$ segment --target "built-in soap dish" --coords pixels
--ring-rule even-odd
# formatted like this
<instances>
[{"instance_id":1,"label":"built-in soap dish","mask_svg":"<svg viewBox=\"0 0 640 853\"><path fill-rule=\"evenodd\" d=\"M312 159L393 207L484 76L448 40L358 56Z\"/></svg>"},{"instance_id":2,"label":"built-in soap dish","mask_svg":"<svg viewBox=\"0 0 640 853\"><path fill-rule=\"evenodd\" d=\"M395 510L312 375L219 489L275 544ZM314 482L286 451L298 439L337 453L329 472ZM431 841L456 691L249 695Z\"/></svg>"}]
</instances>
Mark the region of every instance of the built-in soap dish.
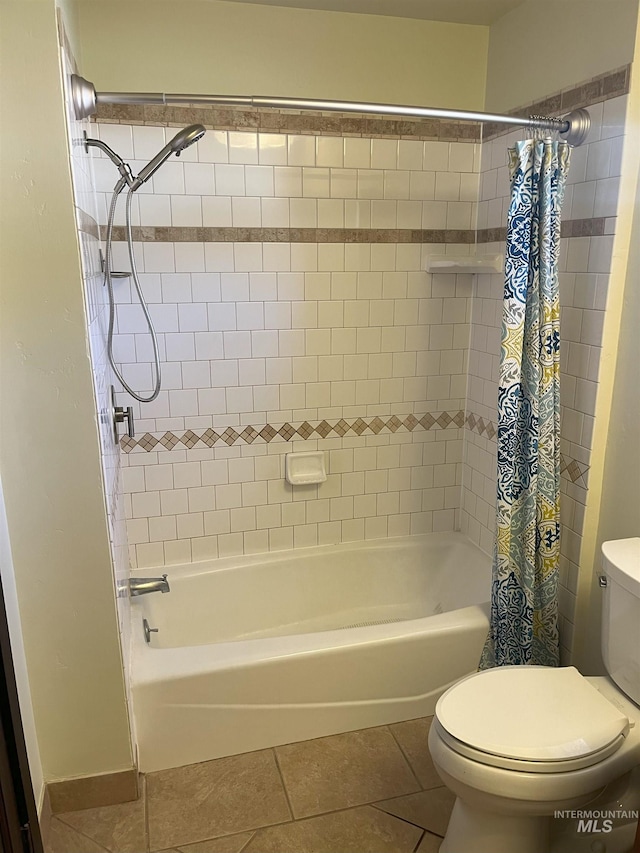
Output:
<instances>
[{"instance_id":1,"label":"built-in soap dish","mask_svg":"<svg viewBox=\"0 0 640 853\"><path fill-rule=\"evenodd\" d=\"M302 485L317 484L326 481L327 477L325 467L324 452L320 451L309 451L286 454L285 474L287 482L293 485Z\"/></svg>"}]
</instances>

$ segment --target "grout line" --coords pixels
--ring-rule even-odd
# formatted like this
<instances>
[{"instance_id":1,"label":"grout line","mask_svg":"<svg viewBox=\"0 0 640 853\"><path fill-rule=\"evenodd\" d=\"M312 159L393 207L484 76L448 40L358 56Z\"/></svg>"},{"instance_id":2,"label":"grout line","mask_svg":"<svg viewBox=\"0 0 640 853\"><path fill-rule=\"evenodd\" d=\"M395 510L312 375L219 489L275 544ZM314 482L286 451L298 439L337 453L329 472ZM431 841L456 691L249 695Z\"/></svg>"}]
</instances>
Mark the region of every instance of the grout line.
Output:
<instances>
[{"instance_id":1,"label":"grout line","mask_svg":"<svg viewBox=\"0 0 640 853\"><path fill-rule=\"evenodd\" d=\"M292 821L296 820L293 810L288 791L280 764L276 749L275 747L272 747L271 750L273 754L275 762L281 782Z\"/></svg>"},{"instance_id":2,"label":"grout line","mask_svg":"<svg viewBox=\"0 0 640 853\"><path fill-rule=\"evenodd\" d=\"M238 853L242 853L242 851L244 851L248 845L254 838L258 830L252 830L251 833L250 837L245 844L244 843L238 852Z\"/></svg>"},{"instance_id":3,"label":"grout line","mask_svg":"<svg viewBox=\"0 0 640 853\"><path fill-rule=\"evenodd\" d=\"M416 845L413 850L413 853L416 853L422 843L423 840L426 834L426 830L425 830L420 837Z\"/></svg>"},{"instance_id":4,"label":"grout line","mask_svg":"<svg viewBox=\"0 0 640 853\"><path fill-rule=\"evenodd\" d=\"M146 847L149 852L151 850L150 839L149 813L147 793L147 783L146 774L142 773L141 778L143 802L144 824L146 839Z\"/></svg>"},{"instance_id":5,"label":"grout line","mask_svg":"<svg viewBox=\"0 0 640 853\"><path fill-rule=\"evenodd\" d=\"M74 826L66 821L67 820L62 819L60 815L52 815L52 822L57 819L67 827L69 828L78 835L83 838L85 838L98 847L106 853L109 853L108 849L106 848L86 833L78 829Z\"/></svg>"},{"instance_id":6,"label":"grout line","mask_svg":"<svg viewBox=\"0 0 640 853\"><path fill-rule=\"evenodd\" d=\"M444 836L440 836L431 830L428 830L424 827L407 818L387 811L379 805L372 802L371 806L381 812L417 828L424 830L424 832L441 838ZM396 799L400 799L403 797L398 797ZM434 791L438 789L430 789ZM412 796L410 795L402 795L405 796ZM445 787L444 785L439 787Z\"/></svg>"},{"instance_id":7,"label":"grout line","mask_svg":"<svg viewBox=\"0 0 640 853\"><path fill-rule=\"evenodd\" d=\"M397 746L409 767L419 787L420 791L425 790L419 780L416 773L410 760L392 729L391 730L391 724L387 726L387 727Z\"/></svg>"}]
</instances>

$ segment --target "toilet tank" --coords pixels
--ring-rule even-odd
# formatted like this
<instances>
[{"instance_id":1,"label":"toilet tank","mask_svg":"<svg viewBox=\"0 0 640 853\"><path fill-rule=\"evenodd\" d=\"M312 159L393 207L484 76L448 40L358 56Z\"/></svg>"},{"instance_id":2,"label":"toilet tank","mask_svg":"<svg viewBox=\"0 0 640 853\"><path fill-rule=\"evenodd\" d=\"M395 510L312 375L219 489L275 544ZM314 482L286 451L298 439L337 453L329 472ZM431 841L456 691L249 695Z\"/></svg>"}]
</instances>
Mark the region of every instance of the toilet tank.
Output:
<instances>
[{"instance_id":1,"label":"toilet tank","mask_svg":"<svg viewBox=\"0 0 640 853\"><path fill-rule=\"evenodd\" d=\"M602 569L608 583L603 590L602 649L603 660L610 677L631 700L640 706L640 537L605 542L602 546Z\"/></svg>"}]
</instances>

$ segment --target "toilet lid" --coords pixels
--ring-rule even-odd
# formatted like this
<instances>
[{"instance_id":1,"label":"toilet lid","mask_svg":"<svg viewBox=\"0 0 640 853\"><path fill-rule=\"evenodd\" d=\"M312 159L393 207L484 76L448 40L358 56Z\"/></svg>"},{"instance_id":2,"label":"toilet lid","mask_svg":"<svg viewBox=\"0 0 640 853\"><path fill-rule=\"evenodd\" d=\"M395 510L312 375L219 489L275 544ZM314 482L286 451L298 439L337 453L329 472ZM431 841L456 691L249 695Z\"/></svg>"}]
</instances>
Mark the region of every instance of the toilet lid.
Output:
<instances>
[{"instance_id":1,"label":"toilet lid","mask_svg":"<svg viewBox=\"0 0 640 853\"><path fill-rule=\"evenodd\" d=\"M603 696L573 667L556 668L531 666L504 666L476 673L457 683L443 694L436 706L436 717L442 728L455 739L474 749L497 756L525 761L553 762L573 759L599 752L629 730L629 719Z\"/></svg>"}]
</instances>

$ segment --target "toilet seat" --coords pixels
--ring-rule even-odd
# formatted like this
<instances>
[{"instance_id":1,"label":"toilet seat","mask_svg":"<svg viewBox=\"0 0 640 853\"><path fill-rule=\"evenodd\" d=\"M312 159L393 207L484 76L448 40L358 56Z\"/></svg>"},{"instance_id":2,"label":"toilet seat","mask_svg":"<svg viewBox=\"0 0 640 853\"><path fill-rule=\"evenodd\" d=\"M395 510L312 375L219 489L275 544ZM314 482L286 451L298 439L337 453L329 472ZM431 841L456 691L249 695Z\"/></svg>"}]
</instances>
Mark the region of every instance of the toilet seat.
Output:
<instances>
[{"instance_id":1,"label":"toilet seat","mask_svg":"<svg viewBox=\"0 0 640 853\"><path fill-rule=\"evenodd\" d=\"M533 773L554 773L575 770L596 764L615 752L625 740L630 725L628 717L589 683L574 667L557 668L526 666L507 666L475 673L457 683L442 695L436 706L436 729L440 737L451 749L479 763Z\"/></svg>"}]
</instances>

